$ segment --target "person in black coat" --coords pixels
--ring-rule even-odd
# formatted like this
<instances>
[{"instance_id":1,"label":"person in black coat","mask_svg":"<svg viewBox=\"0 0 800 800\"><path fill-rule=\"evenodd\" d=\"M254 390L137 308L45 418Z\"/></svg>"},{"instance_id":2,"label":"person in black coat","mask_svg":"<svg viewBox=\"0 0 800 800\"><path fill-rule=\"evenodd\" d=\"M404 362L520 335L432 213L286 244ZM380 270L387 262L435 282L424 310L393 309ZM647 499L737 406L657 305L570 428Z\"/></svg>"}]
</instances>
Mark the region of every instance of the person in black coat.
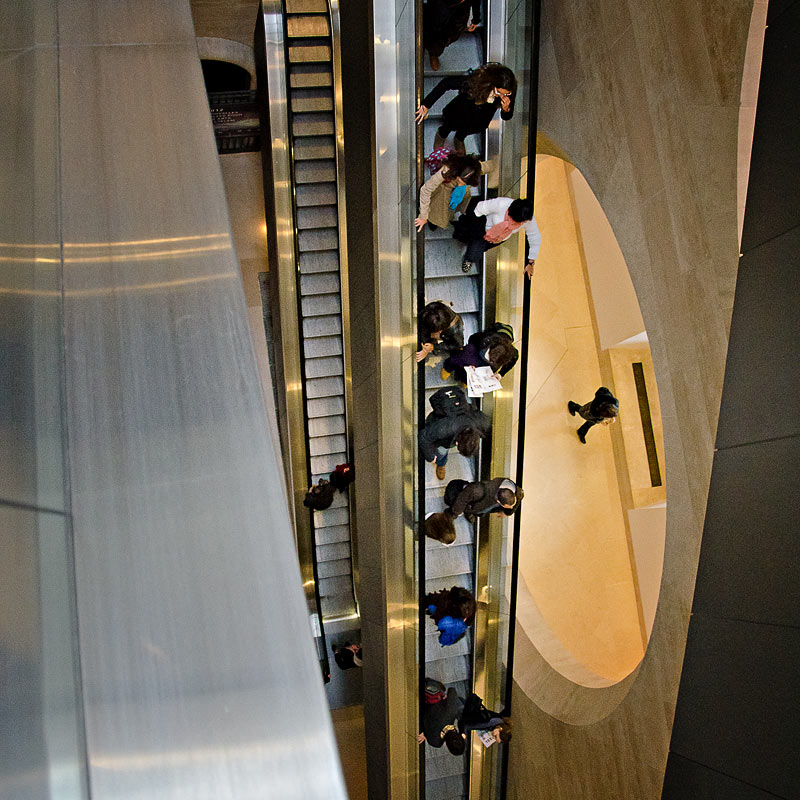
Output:
<instances>
[{"instance_id":1,"label":"person in black coat","mask_svg":"<svg viewBox=\"0 0 800 800\"><path fill-rule=\"evenodd\" d=\"M582 444L586 443L585 437L589 429L597 424L613 424L619 412L619 402L606 387L600 387L596 392L594 399L589 403L581 405L572 401L568 401L568 412L573 416L577 413L586 421L577 431L577 436Z\"/></svg>"},{"instance_id":2,"label":"person in black coat","mask_svg":"<svg viewBox=\"0 0 800 800\"><path fill-rule=\"evenodd\" d=\"M466 366L490 366L495 374L499 377L506 375L515 365L519 358L519 353L513 344L513 329L505 323L495 323L486 330L477 332L469 337L466 347L446 359L442 366L442 378L447 379L452 372L460 383L466 384Z\"/></svg>"},{"instance_id":3,"label":"person in black coat","mask_svg":"<svg viewBox=\"0 0 800 800\"><path fill-rule=\"evenodd\" d=\"M449 355L463 348L464 344L462 319L451 307L442 301L432 301L425 306L418 319L421 343L420 349L416 354L417 362L423 361L431 353Z\"/></svg>"},{"instance_id":4,"label":"person in black coat","mask_svg":"<svg viewBox=\"0 0 800 800\"><path fill-rule=\"evenodd\" d=\"M455 688L451 687L446 692L445 699L430 704L426 703L423 708L421 716L422 731L418 736L418 743L426 741L433 747L440 748L445 744L452 755L462 755L466 749L465 741L466 735L459 731L457 725L462 705L457 695ZM430 691L428 687L437 689L438 693L443 693L445 689L444 685L431 679L426 679L426 692Z\"/></svg>"},{"instance_id":5,"label":"person in black coat","mask_svg":"<svg viewBox=\"0 0 800 800\"><path fill-rule=\"evenodd\" d=\"M434 149L442 147L451 131L455 131L454 146L457 152L466 153L464 140L467 135L484 133L500 108L502 120L510 120L513 114L517 82L513 72L502 64L491 62L474 71L442 79L423 100L414 118L420 125L428 114L429 110L446 91L458 91L458 95L443 108L443 122L435 134Z\"/></svg>"},{"instance_id":6,"label":"person in black coat","mask_svg":"<svg viewBox=\"0 0 800 800\"><path fill-rule=\"evenodd\" d=\"M428 0L423 7L423 47L429 53L431 68L435 71L440 68L439 58L446 47L455 42L466 31L473 32L480 22L481 0Z\"/></svg>"},{"instance_id":7,"label":"person in black coat","mask_svg":"<svg viewBox=\"0 0 800 800\"><path fill-rule=\"evenodd\" d=\"M471 730L489 730L496 742L507 742L511 740L511 720L501 712L495 712L485 707L481 698L476 693L471 693L466 700L458 725L460 732L468 735Z\"/></svg>"},{"instance_id":8,"label":"person in black coat","mask_svg":"<svg viewBox=\"0 0 800 800\"><path fill-rule=\"evenodd\" d=\"M473 456L481 439L488 433L491 427L491 419L472 405L460 387L442 387L429 399L434 410L426 418L424 427L420 430L418 438L420 451L425 459L436 464L436 475L439 480L444 480L446 474L445 467L451 448L455 446L463 457ZM452 404L439 401L453 394L456 398Z\"/></svg>"}]
</instances>

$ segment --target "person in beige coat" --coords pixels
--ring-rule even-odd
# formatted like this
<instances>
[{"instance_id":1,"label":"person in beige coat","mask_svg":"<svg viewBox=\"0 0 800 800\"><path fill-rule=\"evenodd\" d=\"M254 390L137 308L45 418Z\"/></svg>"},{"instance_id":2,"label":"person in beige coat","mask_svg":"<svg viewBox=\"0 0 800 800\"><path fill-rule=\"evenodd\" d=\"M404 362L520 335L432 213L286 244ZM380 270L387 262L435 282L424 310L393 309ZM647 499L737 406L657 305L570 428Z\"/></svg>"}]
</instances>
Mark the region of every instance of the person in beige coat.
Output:
<instances>
[{"instance_id":1,"label":"person in beige coat","mask_svg":"<svg viewBox=\"0 0 800 800\"><path fill-rule=\"evenodd\" d=\"M471 199L470 188L479 186L480 176L488 170L490 162L481 162L476 156L453 153L444 162L442 168L432 176L420 189L420 206L419 215L415 222L417 232L421 231L427 221L433 226L443 228L448 226L456 212L465 212Z\"/></svg>"}]
</instances>

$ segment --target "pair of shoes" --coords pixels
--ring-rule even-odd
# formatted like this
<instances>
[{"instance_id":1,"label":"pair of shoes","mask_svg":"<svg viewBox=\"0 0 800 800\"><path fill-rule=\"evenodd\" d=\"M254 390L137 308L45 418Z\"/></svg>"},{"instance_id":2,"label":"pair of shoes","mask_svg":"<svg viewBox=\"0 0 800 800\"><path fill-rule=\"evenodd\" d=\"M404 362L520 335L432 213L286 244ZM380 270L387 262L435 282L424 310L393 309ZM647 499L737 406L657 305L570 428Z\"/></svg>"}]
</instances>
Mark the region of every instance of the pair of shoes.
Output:
<instances>
[{"instance_id":1,"label":"pair of shoes","mask_svg":"<svg viewBox=\"0 0 800 800\"><path fill-rule=\"evenodd\" d=\"M582 444L586 444L585 436L580 430L576 431L576 432L579 439Z\"/></svg>"},{"instance_id":2,"label":"pair of shoes","mask_svg":"<svg viewBox=\"0 0 800 800\"><path fill-rule=\"evenodd\" d=\"M443 381L446 381L450 379L451 375L451 373L447 371L443 366L440 372L440 376Z\"/></svg>"},{"instance_id":3,"label":"pair of shoes","mask_svg":"<svg viewBox=\"0 0 800 800\"><path fill-rule=\"evenodd\" d=\"M445 479L446 471L446 465L436 465L435 470L436 478L441 481Z\"/></svg>"},{"instance_id":4,"label":"pair of shoes","mask_svg":"<svg viewBox=\"0 0 800 800\"><path fill-rule=\"evenodd\" d=\"M465 142L454 137L454 148L456 152L465 155L466 153Z\"/></svg>"},{"instance_id":5,"label":"pair of shoes","mask_svg":"<svg viewBox=\"0 0 800 800\"><path fill-rule=\"evenodd\" d=\"M446 137L441 136L437 127L434 138L433 149L435 150L444 147L446 141Z\"/></svg>"},{"instance_id":6,"label":"pair of shoes","mask_svg":"<svg viewBox=\"0 0 800 800\"><path fill-rule=\"evenodd\" d=\"M578 411L580 406L572 401L568 401L568 411L572 417Z\"/></svg>"},{"instance_id":7,"label":"pair of shoes","mask_svg":"<svg viewBox=\"0 0 800 800\"><path fill-rule=\"evenodd\" d=\"M462 272L469 273L472 269L475 266L473 262L465 258L462 262Z\"/></svg>"},{"instance_id":8,"label":"pair of shoes","mask_svg":"<svg viewBox=\"0 0 800 800\"><path fill-rule=\"evenodd\" d=\"M440 60L438 56L430 55L430 66L433 71L438 71L440 68Z\"/></svg>"}]
</instances>

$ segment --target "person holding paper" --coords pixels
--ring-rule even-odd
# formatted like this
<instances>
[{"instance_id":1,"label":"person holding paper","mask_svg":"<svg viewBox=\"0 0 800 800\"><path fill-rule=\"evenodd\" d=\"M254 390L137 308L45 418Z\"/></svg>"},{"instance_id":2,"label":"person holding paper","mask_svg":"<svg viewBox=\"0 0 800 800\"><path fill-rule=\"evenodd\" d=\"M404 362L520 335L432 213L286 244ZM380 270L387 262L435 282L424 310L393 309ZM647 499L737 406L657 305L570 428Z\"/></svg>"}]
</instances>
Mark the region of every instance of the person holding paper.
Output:
<instances>
[{"instance_id":1,"label":"person holding paper","mask_svg":"<svg viewBox=\"0 0 800 800\"><path fill-rule=\"evenodd\" d=\"M513 329L504 323L494 323L492 326L469 337L467 345L457 352L449 356L443 363L441 377L446 381L452 372L463 385L467 383L465 366L482 367L489 366L498 379L509 372L518 361L519 354L513 343Z\"/></svg>"},{"instance_id":2,"label":"person holding paper","mask_svg":"<svg viewBox=\"0 0 800 800\"><path fill-rule=\"evenodd\" d=\"M509 742L512 736L511 725L511 720L501 712L495 712L486 708L481 698L476 693L471 693L466 700L458 725L460 732L468 735L471 730L487 731L495 742Z\"/></svg>"},{"instance_id":3,"label":"person holding paper","mask_svg":"<svg viewBox=\"0 0 800 800\"><path fill-rule=\"evenodd\" d=\"M466 749L465 741L466 735L459 731L457 725L462 702L458 697L454 687L445 690L445 686L440 682L426 677L426 701L423 707L421 717L422 732L419 732L417 741L421 743L427 741L430 746L440 748L445 744L452 755L462 755ZM443 698L434 702L430 701L438 696Z\"/></svg>"},{"instance_id":4,"label":"person holding paper","mask_svg":"<svg viewBox=\"0 0 800 800\"><path fill-rule=\"evenodd\" d=\"M496 478L488 481L467 483L457 480L451 481L446 488L444 499L448 511L454 518L464 514L467 521L473 522L476 516L480 516L490 513L495 513L510 517L517 511L524 496L524 491L509 478Z\"/></svg>"}]
</instances>

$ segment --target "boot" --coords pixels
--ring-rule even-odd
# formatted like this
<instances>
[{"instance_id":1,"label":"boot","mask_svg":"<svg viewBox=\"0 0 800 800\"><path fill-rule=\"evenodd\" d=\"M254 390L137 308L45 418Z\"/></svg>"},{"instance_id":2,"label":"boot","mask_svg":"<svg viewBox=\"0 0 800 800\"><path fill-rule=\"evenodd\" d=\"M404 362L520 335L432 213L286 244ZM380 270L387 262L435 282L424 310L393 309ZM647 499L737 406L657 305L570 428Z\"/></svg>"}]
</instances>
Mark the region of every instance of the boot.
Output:
<instances>
[{"instance_id":1,"label":"boot","mask_svg":"<svg viewBox=\"0 0 800 800\"><path fill-rule=\"evenodd\" d=\"M568 401L568 410L571 416L574 416L576 412L580 409L580 406L572 401Z\"/></svg>"},{"instance_id":2,"label":"boot","mask_svg":"<svg viewBox=\"0 0 800 800\"><path fill-rule=\"evenodd\" d=\"M430 66L433 71L438 71L440 68L440 62L439 57L434 55L430 55Z\"/></svg>"},{"instance_id":3,"label":"boot","mask_svg":"<svg viewBox=\"0 0 800 800\"><path fill-rule=\"evenodd\" d=\"M436 465L435 470L436 478L440 481L444 481L446 474L446 465Z\"/></svg>"},{"instance_id":4,"label":"boot","mask_svg":"<svg viewBox=\"0 0 800 800\"><path fill-rule=\"evenodd\" d=\"M435 150L445 146L446 141L446 137L442 137L437 127L434 138L433 149Z\"/></svg>"},{"instance_id":5,"label":"boot","mask_svg":"<svg viewBox=\"0 0 800 800\"><path fill-rule=\"evenodd\" d=\"M457 153L464 155L466 154L466 150L464 141L454 138L454 148Z\"/></svg>"}]
</instances>

